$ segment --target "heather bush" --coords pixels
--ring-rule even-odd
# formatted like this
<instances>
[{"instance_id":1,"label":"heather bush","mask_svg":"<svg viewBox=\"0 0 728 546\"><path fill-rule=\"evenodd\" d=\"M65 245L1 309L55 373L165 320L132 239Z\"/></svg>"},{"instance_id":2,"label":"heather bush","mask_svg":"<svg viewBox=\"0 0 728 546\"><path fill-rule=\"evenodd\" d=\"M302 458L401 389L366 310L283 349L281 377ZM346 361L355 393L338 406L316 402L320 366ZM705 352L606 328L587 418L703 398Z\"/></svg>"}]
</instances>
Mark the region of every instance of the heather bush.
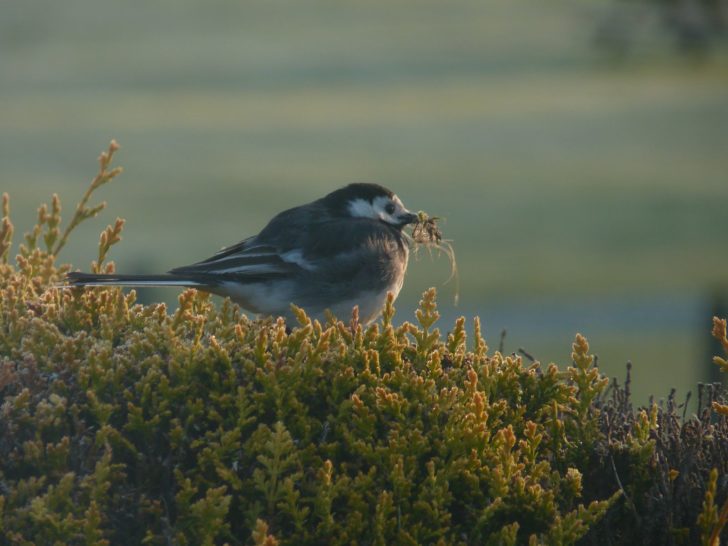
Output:
<instances>
[{"instance_id":1,"label":"heather bush","mask_svg":"<svg viewBox=\"0 0 728 546\"><path fill-rule=\"evenodd\" d=\"M677 403L674 389L665 399L646 408L633 409L630 393L630 371L628 366L626 382L621 386L613 379L609 389L594 403L600 412L601 438L594 444L593 460L584 476L586 497L598 496L612 491L616 482L623 493L623 501L616 504L592 530L584 543L598 545L636 544L659 545L701 544L707 546L718 546L717 538L728 521L728 429L724 406L718 400L724 397L718 385L698 385L697 414L686 417L689 395L682 404ZM725 320L714 319L717 328L722 325L722 337L725 347ZM716 494L722 501L722 509L716 504ZM717 483L718 474L723 479L719 489ZM714 333L718 338L719 330L714 328Z\"/></svg>"},{"instance_id":2,"label":"heather bush","mask_svg":"<svg viewBox=\"0 0 728 546\"><path fill-rule=\"evenodd\" d=\"M250 320L226 299L215 305L207 295L189 289L179 296L179 307L171 313L162 305L136 305L134 293L114 288L67 289L60 286L70 266L56 263L72 229L104 208L87 204L93 192L121 172L110 167L116 145L100 157L100 171L63 232L59 198L39 209L38 224L25 238L13 265L9 260L12 237L8 198L4 196L0 245L0 540L5 544L549 544L649 544L657 531L676 543L715 544L726 519L726 408L716 394L697 419L680 421L673 402L634 412L624 388L611 387L595 366L586 338L576 335L571 365L562 370L488 350L476 317L469 328L461 317L446 334L440 333L434 289L424 293L414 323L395 324L391 297L379 323L364 327L354 315L319 323L296 308L297 324L285 324L282 319ZM122 220L103 230L93 271L113 271L105 256L121 236Z\"/></svg>"}]
</instances>

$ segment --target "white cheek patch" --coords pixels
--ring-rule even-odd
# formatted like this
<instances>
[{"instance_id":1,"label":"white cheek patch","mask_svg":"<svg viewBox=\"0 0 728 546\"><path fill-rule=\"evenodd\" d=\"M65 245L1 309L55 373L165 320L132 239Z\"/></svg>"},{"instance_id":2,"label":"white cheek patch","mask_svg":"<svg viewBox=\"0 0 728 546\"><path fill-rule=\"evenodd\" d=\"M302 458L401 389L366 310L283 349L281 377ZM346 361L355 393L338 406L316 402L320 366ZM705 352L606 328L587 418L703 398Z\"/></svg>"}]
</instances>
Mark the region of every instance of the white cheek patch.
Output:
<instances>
[{"instance_id":1,"label":"white cheek patch","mask_svg":"<svg viewBox=\"0 0 728 546\"><path fill-rule=\"evenodd\" d=\"M405 207L397 196L390 198L386 196L379 196L374 199L372 203L364 199L357 199L349 203L348 209L351 216L356 217L370 218L383 221L390 224L396 225L400 224L399 215L406 211ZM386 211L386 207L393 204L395 207L394 213L391 214Z\"/></svg>"},{"instance_id":2,"label":"white cheek patch","mask_svg":"<svg viewBox=\"0 0 728 546\"><path fill-rule=\"evenodd\" d=\"M373 207L376 212L376 218L380 219L388 223L396 223L395 216L398 210L395 208L395 214L389 214L386 210L387 206L393 203L393 200L388 197L381 196L374 199L373 203ZM396 208L396 201L395 206Z\"/></svg>"},{"instance_id":3,"label":"white cheek patch","mask_svg":"<svg viewBox=\"0 0 728 546\"><path fill-rule=\"evenodd\" d=\"M378 219L380 217L372 203L364 199L357 199L349 203L348 209L351 216L358 217Z\"/></svg>"},{"instance_id":4,"label":"white cheek patch","mask_svg":"<svg viewBox=\"0 0 728 546\"><path fill-rule=\"evenodd\" d=\"M375 198L373 202L373 207L378 211L385 211L386 206L392 203L392 199L385 196L381 196Z\"/></svg>"}]
</instances>

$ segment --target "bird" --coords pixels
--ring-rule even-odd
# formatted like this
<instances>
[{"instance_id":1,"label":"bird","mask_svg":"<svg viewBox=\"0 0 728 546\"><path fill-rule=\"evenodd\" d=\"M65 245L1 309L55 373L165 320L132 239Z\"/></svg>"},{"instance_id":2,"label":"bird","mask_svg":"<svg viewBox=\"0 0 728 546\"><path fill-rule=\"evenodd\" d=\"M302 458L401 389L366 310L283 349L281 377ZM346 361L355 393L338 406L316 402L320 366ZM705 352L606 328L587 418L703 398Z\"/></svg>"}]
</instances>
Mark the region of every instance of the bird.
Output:
<instances>
[{"instance_id":1,"label":"bird","mask_svg":"<svg viewBox=\"0 0 728 546\"><path fill-rule=\"evenodd\" d=\"M257 234L219 251L209 258L196 263L172 269L165 274L149 275L67 273L66 283L71 287L124 286L131 287L172 286L193 288L229 298L248 311L260 315L283 316L289 324L295 319L291 303L304 309L310 317L324 321L329 310L336 317L350 316L354 307L358 305L359 321L367 325L376 320L381 313L389 291L396 298L402 288L408 262L409 238L402 228L418 221L418 215L409 211L394 192L376 183L352 183L336 190L315 201L280 212Z\"/></svg>"}]
</instances>

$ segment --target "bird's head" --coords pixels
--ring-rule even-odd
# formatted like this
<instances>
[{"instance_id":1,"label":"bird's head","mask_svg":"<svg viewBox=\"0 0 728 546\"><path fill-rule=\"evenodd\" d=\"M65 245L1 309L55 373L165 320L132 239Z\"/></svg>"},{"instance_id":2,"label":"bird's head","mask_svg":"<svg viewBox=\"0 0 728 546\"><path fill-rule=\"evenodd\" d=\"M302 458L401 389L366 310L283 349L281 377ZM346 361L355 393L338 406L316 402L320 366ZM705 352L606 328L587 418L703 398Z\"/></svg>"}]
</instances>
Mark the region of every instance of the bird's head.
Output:
<instances>
[{"instance_id":1,"label":"bird's head","mask_svg":"<svg viewBox=\"0 0 728 546\"><path fill-rule=\"evenodd\" d=\"M346 186L329 194L323 200L332 212L337 215L358 218L368 218L381 221L387 224L400 229L409 224L414 223L418 220L418 216L410 212L393 192L377 184L367 183L354 183Z\"/></svg>"}]
</instances>

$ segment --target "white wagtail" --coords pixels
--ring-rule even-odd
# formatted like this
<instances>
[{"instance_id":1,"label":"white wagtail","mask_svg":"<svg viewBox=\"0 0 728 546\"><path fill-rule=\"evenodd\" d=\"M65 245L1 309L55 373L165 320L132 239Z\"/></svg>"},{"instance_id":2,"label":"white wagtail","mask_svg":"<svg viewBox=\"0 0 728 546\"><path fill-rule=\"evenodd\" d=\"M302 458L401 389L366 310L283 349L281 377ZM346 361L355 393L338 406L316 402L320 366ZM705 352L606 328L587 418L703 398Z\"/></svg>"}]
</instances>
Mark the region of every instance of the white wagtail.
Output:
<instances>
[{"instance_id":1,"label":"white wagtail","mask_svg":"<svg viewBox=\"0 0 728 546\"><path fill-rule=\"evenodd\" d=\"M372 322L381 313L388 291L396 297L402 286L408 260L408 242L402 228L418 220L418 216L408 211L393 192L377 184L355 182L308 204L286 210L275 216L260 233L222 250L204 261L173 269L166 274L145 275L92 274L77 272L69 273L67 279L71 286L178 286L191 287L230 298L245 309L255 313L292 318L290 303L303 307L310 316L321 319L328 308L336 316L347 317L358 304L360 320L364 323Z\"/></svg>"}]
</instances>

